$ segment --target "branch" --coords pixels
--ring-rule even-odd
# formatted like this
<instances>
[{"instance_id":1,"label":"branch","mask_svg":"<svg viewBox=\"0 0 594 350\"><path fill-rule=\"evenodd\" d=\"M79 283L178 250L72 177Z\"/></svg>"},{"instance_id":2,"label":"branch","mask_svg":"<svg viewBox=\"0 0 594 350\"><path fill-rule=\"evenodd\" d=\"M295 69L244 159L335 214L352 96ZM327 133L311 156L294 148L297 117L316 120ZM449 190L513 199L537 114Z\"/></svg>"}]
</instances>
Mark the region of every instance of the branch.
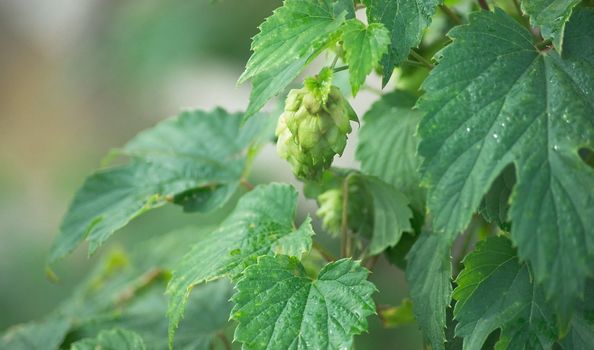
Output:
<instances>
[{"instance_id":1,"label":"branch","mask_svg":"<svg viewBox=\"0 0 594 350\"><path fill-rule=\"evenodd\" d=\"M440 10L453 22L457 25L459 25L463 23L459 16L447 6L443 4L441 5L439 5Z\"/></svg>"}]
</instances>

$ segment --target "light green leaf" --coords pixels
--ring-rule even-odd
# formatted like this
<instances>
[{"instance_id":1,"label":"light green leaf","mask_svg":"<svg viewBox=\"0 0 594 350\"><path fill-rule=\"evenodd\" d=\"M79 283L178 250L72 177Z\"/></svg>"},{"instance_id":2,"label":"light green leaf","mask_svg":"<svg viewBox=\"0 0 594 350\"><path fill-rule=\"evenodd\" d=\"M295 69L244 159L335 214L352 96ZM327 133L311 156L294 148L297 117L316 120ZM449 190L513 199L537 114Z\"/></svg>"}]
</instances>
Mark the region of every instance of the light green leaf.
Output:
<instances>
[{"instance_id":1,"label":"light green leaf","mask_svg":"<svg viewBox=\"0 0 594 350\"><path fill-rule=\"evenodd\" d=\"M345 52L345 57L349 67L350 83L354 97L359 90L360 86L364 84L366 77L371 72L373 68L379 64L380 60L388 50L388 46L390 42L389 31L380 23L374 23L367 26L355 18L347 21L343 27L343 45Z\"/></svg>"},{"instance_id":2,"label":"light green leaf","mask_svg":"<svg viewBox=\"0 0 594 350\"><path fill-rule=\"evenodd\" d=\"M363 124L360 130L356 154L356 158L361 162L361 169L363 173L375 176L392 185L398 190L402 192L410 199L412 207L417 211L424 212L424 189L420 187L420 175L418 170L421 161L417 154L418 138L415 131L421 118L421 113L412 109L415 103L415 97L403 91L396 91L381 97L363 117Z\"/></svg>"},{"instance_id":3,"label":"light green leaf","mask_svg":"<svg viewBox=\"0 0 594 350\"><path fill-rule=\"evenodd\" d=\"M184 312L186 301L192 289L195 285L219 278L225 275L235 277L247 266L255 261L256 257L268 254L285 254L298 257L311 249L311 237L314 233L309 218L297 229L293 223L297 201L297 193L292 186L281 184L270 184L257 187L240 199L234 211L221 225L218 229L202 237L180 261L167 288L169 299L170 337L172 341L175 329Z\"/></svg>"},{"instance_id":4,"label":"light green leaf","mask_svg":"<svg viewBox=\"0 0 594 350\"><path fill-rule=\"evenodd\" d=\"M387 84L395 67L404 61L408 56L411 48L417 47L421 41L424 32L431 22L431 18L435 12L436 8L442 1L438 0L363 0L367 7L367 15L370 23L382 23L390 33L391 45L387 54L382 58L383 74L383 85Z\"/></svg>"},{"instance_id":5,"label":"light green leaf","mask_svg":"<svg viewBox=\"0 0 594 350\"><path fill-rule=\"evenodd\" d=\"M558 52L561 52L565 27L571 16L574 7L582 1L579 0L522 0L521 6L523 11L530 16L530 23L536 27L540 27L542 36L546 39L552 39Z\"/></svg>"},{"instance_id":6,"label":"light green leaf","mask_svg":"<svg viewBox=\"0 0 594 350\"><path fill-rule=\"evenodd\" d=\"M71 349L74 350L95 350L99 349L104 350L145 350L144 343L139 335L130 331L122 329L114 329L112 330L100 332L96 339L86 339L73 343Z\"/></svg>"},{"instance_id":7,"label":"light green leaf","mask_svg":"<svg viewBox=\"0 0 594 350\"><path fill-rule=\"evenodd\" d=\"M193 210L208 211L223 205L236 190L246 163L245 155L249 146L260 139L266 118L258 117L241 127L242 114L229 114L220 108L209 113L200 111L185 112L174 118L166 120L153 128L141 133L125 146L121 153L132 157L131 163L101 170L90 176L76 195L63 221L59 235L53 245L50 257L52 262L66 255L85 239L89 242L89 254L93 252L117 230L123 227L134 218L149 210L163 205L168 202L175 202Z\"/></svg>"},{"instance_id":8,"label":"light green leaf","mask_svg":"<svg viewBox=\"0 0 594 350\"><path fill-rule=\"evenodd\" d=\"M434 350L444 349L445 335L444 329L446 325L446 309L450 305L452 289L451 283L452 269L450 251L453 239L443 234L436 234L428 232L423 232L413 246L407 257L406 277L410 288L410 296L413 302L413 312L425 337L429 342Z\"/></svg>"},{"instance_id":9,"label":"light green leaf","mask_svg":"<svg viewBox=\"0 0 594 350\"><path fill-rule=\"evenodd\" d=\"M349 259L344 259L325 265L315 280L309 277L297 259L284 256L265 256L258 259L258 263L247 268L243 276L237 283L236 292L232 299L235 304L232 313L232 318L239 322L234 338L243 343L244 349L346 349L351 347L353 335L367 331L367 316L375 313L375 305L371 296L376 289L373 284L366 279L369 271Z\"/></svg>"},{"instance_id":10,"label":"light green leaf","mask_svg":"<svg viewBox=\"0 0 594 350\"><path fill-rule=\"evenodd\" d=\"M375 177L361 175L362 185L371 197L373 209L373 230L371 240L369 244L369 255L377 255L387 248L396 245L404 232L412 232L410 221L412 217L412 212L408 206L408 200L402 193L398 191L392 186Z\"/></svg>"},{"instance_id":11,"label":"light green leaf","mask_svg":"<svg viewBox=\"0 0 594 350\"><path fill-rule=\"evenodd\" d=\"M453 297L457 302L454 309L454 316L458 323L456 327L456 336L464 338L464 349L479 349L491 333L501 327L501 334L497 348L518 349L550 349L557 336L554 316L550 307L545 304L544 292L532 283L528 266L519 262L510 240L503 237L492 237L484 241L479 242L475 250L464 259L464 268L459 275Z\"/></svg>"},{"instance_id":12,"label":"light green leaf","mask_svg":"<svg viewBox=\"0 0 594 350\"><path fill-rule=\"evenodd\" d=\"M251 48L253 52L239 81L239 84L251 79L253 87L250 97L250 101L245 117L250 117L264 106L267 101L281 92L296 78L306 65L330 45L337 41L340 27L345 20L348 10L347 2L343 0L335 4L330 0L313 1L291 0L285 0L284 5L274 11L273 15L267 18L260 27L260 32L253 39ZM336 13L336 9L340 9L340 13Z\"/></svg>"},{"instance_id":13,"label":"light green leaf","mask_svg":"<svg viewBox=\"0 0 594 350\"><path fill-rule=\"evenodd\" d=\"M70 328L70 322L64 319L58 318L50 318L44 321L14 326L6 330L0 337L0 349L21 350L55 350L59 349L65 336Z\"/></svg>"},{"instance_id":14,"label":"light green leaf","mask_svg":"<svg viewBox=\"0 0 594 350\"><path fill-rule=\"evenodd\" d=\"M423 165L424 179L429 186L428 206L433 215L433 226L436 231L454 235L463 230L493 181L511 162L515 165L517 182L512 194L511 206L508 216L512 223L512 238L521 258L530 261L536 281L544 284L547 297L555 299L560 316L567 319L576 298L583 294L585 279L594 272L594 204L594 171L577 155L580 148L594 148L594 55L594 34L591 26L594 22L594 9L580 9L566 27L566 58L562 59L555 51L539 52L534 46L532 34L499 8L493 12L485 11L472 14L468 25L456 27L449 34L454 41L442 51L443 57L423 85L426 92L419 105L426 113L419 128L422 139L418 152L425 158Z\"/></svg>"},{"instance_id":15,"label":"light green leaf","mask_svg":"<svg viewBox=\"0 0 594 350\"><path fill-rule=\"evenodd\" d=\"M205 228L187 227L136 245L131 253L126 254L118 250L109 255L77 290L73 297L66 301L55 313L61 317L73 321L72 333L78 338L84 337L93 338L102 330L117 328L124 328L135 332L142 337L148 349L163 350L168 349L168 339L167 299L164 294L166 282L169 278L172 267L180 255L187 251L187 246L196 241L196 238L211 231ZM196 288L190 297L187 308L188 316L182 321L174 343L174 348L204 350L208 350L213 340L228 324L227 320L231 307L229 300L232 290L230 283L225 280L219 280Z\"/></svg>"}]
</instances>

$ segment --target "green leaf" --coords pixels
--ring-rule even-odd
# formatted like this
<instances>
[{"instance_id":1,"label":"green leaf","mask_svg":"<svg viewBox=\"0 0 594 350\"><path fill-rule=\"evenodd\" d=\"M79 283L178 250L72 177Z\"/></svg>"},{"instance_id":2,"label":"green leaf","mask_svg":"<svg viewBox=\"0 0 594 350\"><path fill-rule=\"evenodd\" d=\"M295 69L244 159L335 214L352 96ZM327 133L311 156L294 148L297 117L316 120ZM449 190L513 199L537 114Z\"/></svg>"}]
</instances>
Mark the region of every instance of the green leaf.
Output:
<instances>
[{"instance_id":1,"label":"green leaf","mask_svg":"<svg viewBox=\"0 0 594 350\"><path fill-rule=\"evenodd\" d=\"M235 304L231 317L239 323L235 333L235 339L243 343L244 349L345 349L351 347L353 335L367 331L367 316L375 313L375 305L371 296L376 289L373 284L366 279L369 271L349 259L344 259L330 263L322 268L317 278L313 279L306 275L304 268L297 259L284 256L271 257L265 256L258 259L258 263L247 268L243 276L237 283L236 292L232 299Z\"/></svg>"},{"instance_id":2,"label":"green leaf","mask_svg":"<svg viewBox=\"0 0 594 350\"><path fill-rule=\"evenodd\" d=\"M375 255L380 253L385 249L396 245L404 232L412 232L410 221L412 217L412 212L408 206L408 200L402 193L398 191L392 186L374 177L361 175L361 180L364 188L370 194L373 208L373 228L372 237L369 246L369 255Z\"/></svg>"},{"instance_id":3,"label":"green leaf","mask_svg":"<svg viewBox=\"0 0 594 350\"><path fill-rule=\"evenodd\" d=\"M281 184L261 185L243 196L232 213L221 225L218 229L209 234L200 237L198 241L180 261L167 288L169 297L170 339L172 340L177 324L183 315L186 302L193 286L228 275L234 278L247 266L255 261L258 256L269 254L283 254L298 257L311 249L311 237L314 233L309 218L298 228L294 227L293 221L297 202L297 193L292 186Z\"/></svg>"},{"instance_id":4,"label":"green leaf","mask_svg":"<svg viewBox=\"0 0 594 350\"><path fill-rule=\"evenodd\" d=\"M73 343L71 349L74 350L95 350L99 349L112 350L144 350L145 346L144 343L139 335L130 331L122 329L115 329L107 331L102 331L95 339L86 339Z\"/></svg>"},{"instance_id":5,"label":"green leaf","mask_svg":"<svg viewBox=\"0 0 594 350\"><path fill-rule=\"evenodd\" d=\"M410 199L412 207L417 211L424 212L424 190L420 186L420 175L418 171L421 162L417 154L418 138L415 131L421 118L421 113L412 109L415 103L415 97L403 91L396 91L381 97L363 117L363 124L359 133L359 139L356 152L356 157L361 163L361 169L363 173L375 176L392 185L398 190L402 192Z\"/></svg>"},{"instance_id":6,"label":"green leaf","mask_svg":"<svg viewBox=\"0 0 594 350\"><path fill-rule=\"evenodd\" d=\"M151 209L159 207L170 201L201 211L209 211L223 205L236 190L246 163L245 156L248 146L259 140L266 119L258 117L241 127L242 114L229 114L220 108L208 113L200 111L186 112L160 123L153 128L141 133L127 144L121 152L133 158L130 163L101 170L90 176L79 190L64 219L58 236L52 248L50 259L51 263L66 255L85 239L89 242L90 255L117 230L124 226L134 218Z\"/></svg>"},{"instance_id":7,"label":"green leaf","mask_svg":"<svg viewBox=\"0 0 594 350\"><path fill-rule=\"evenodd\" d=\"M395 327L399 327L405 325L414 324L416 321L414 317L412 301L407 298L403 300L399 306L392 307L385 309L380 309L380 317L382 321L383 326L389 328Z\"/></svg>"},{"instance_id":8,"label":"green leaf","mask_svg":"<svg viewBox=\"0 0 594 350\"><path fill-rule=\"evenodd\" d=\"M594 13L592 9L576 11L575 21L570 21L566 29L567 58L563 59L553 50L540 52L533 45L532 34L499 8L494 13L486 11L472 14L468 25L456 27L449 34L454 41L442 51L443 58L424 83L425 94L419 106L426 112L419 129L422 140L418 150L425 159L423 165L424 180L429 184L428 206L433 215L433 226L436 231L454 235L463 230L496 177L511 163L515 164L517 183L514 188L508 217L512 223L512 238L519 251L520 258L530 261L537 282L544 284L547 297L554 298L561 317L567 319L577 297L582 295L586 277L594 272L594 230L594 171L579 157L578 150L584 147L592 149L594 145L594 58L594 37L592 28Z\"/></svg>"},{"instance_id":9,"label":"green leaf","mask_svg":"<svg viewBox=\"0 0 594 350\"><path fill-rule=\"evenodd\" d=\"M162 235L136 245L132 252L126 254L118 249L109 255L77 290L55 313L65 319L72 320L73 325L71 333L79 339L83 337L95 338L102 329L123 328L139 333L149 349L168 349L168 339L167 299L164 294L166 284L172 267L180 255L187 251L187 246L196 241L196 237L211 231L206 228L190 227ZM190 297L187 307L188 315L181 324L173 348L189 348L203 350L208 350L212 342L228 325L227 321L231 306L229 300L232 290L230 283L225 280L220 280L196 288Z\"/></svg>"},{"instance_id":10,"label":"green leaf","mask_svg":"<svg viewBox=\"0 0 594 350\"><path fill-rule=\"evenodd\" d=\"M251 48L253 52L239 81L239 84L251 79L253 87L250 97L250 101L245 117L249 117L261 109L267 101L281 92L296 78L306 65L330 45L337 41L340 27L344 22L348 11L348 2L340 1L335 4L330 0L314 1L292 0L285 0L284 5L274 11L273 15L267 18L260 27L260 32L253 39ZM338 8L341 13L335 13Z\"/></svg>"},{"instance_id":11,"label":"green leaf","mask_svg":"<svg viewBox=\"0 0 594 350\"><path fill-rule=\"evenodd\" d=\"M347 21L343 27L343 45L345 52L345 57L349 67L350 83L354 97L359 90L360 86L364 84L367 75L369 75L374 67L379 64L380 60L387 51L390 39L388 30L380 23L374 23L367 26L355 18Z\"/></svg>"},{"instance_id":12,"label":"green leaf","mask_svg":"<svg viewBox=\"0 0 594 350\"><path fill-rule=\"evenodd\" d=\"M387 84L392 74L394 67L403 62L408 56L411 48L417 47L421 41L424 32L431 22L431 18L435 12L436 8L441 2L440 0L363 0L367 8L367 16L370 23L381 23L387 28L390 33L391 45L387 54L382 58L383 74L383 86Z\"/></svg>"},{"instance_id":13,"label":"green leaf","mask_svg":"<svg viewBox=\"0 0 594 350\"><path fill-rule=\"evenodd\" d=\"M522 349L550 349L557 336L554 316L550 307L545 304L544 294L541 289L533 284L528 266L519 262L510 240L503 237L492 237L484 241L479 242L475 250L464 259L464 268L459 275L453 297L457 302L454 309L454 316L457 321L456 336L464 338L464 349L477 349L481 347L491 332L501 328L501 334L497 348Z\"/></svg>"},{"instance_id":14,"label":"green leaf","mask_svg":"<svg viewBox=\"0 0 594 350\"><path fill-rule=\"evenodd\" d=\"M452 289L451 283L452 269L450 251L452 243L451 237L441 234L436 234L424 231L418 238L407 257L406 278L410 288L410 296L413 302L413 312L425 337L429 342L434 350L444 349L445 335L444 329L446 325L446 310L450 305Z\"/></svg>"},{"instance_id":15,"label":"green leaf","mask_svg":"<svg viewBox=\"0 0 594 350\"><path fill-rule=\"evenodd\" d=\"M556 49L561 52L565 27L571 16L573 8L581 2L580 0L522 0L522 10L530 16L530 23L536 27L540 27L542 36L546 39L553 39Z\"/></svg>"},{"instance_id":16,"label":"green leaf","mask_svg":"<svg viewBox=\"0 0 594 350\"><path fill-rule=\"evenodd\" d=\"M508 166L493 182L488 192L484 196L478 209L478 211L488 222L495 223L504 230L509 231L510 227L507 215L509 208L509 201L515 181L515 171L512 166Z\"/></svg>"},{"instance_id":17,"label":"green leaf","mask_svg":"<svg viewBox=\"0 0 594 350\"><path fill-rule=\"evenodd\" d=\"M50 318L44 321L14 326L5 331L0 339L0 349L21 350L55 350L59 349L62 342L67 333L70 328L70 322L66 320L58 318Z\"/></svg>"}]
</instances>

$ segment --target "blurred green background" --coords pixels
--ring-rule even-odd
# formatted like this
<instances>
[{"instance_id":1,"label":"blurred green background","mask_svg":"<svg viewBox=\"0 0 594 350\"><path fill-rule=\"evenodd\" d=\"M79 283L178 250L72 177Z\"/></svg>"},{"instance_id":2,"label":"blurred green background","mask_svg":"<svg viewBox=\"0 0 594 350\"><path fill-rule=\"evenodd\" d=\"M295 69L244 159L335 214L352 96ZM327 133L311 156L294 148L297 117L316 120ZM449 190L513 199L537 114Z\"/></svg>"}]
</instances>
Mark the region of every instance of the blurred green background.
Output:
<instances>
[{"instance_id":1,"label":"blurred green background","mask_svg":"<svg viewBox=\"0 0 594 350\"><path fill-rule=\"evenodd\" d=\"M45 276L45 260L49 247L72 196L87 174L95 169L109 149L121 145L138 132L183 109L199 107L209 109L219 105L235 112L246 107L250 85L236 86L236 80L249 56L250 37L257 33L257 27L281 2L277 0L178 0L127 0L0 0L0 333L10 325L42 317L68 296L74 285L84 277L98 257L86 258L86 247L82 247L56 267L59 283L51 283ZM110 245L128 245L188 224L206 224L218 221L225 211L208 218L194 214L183 214L179 208L169 206L149 213L116 234ZM422 349L419 333L415 325L394 329L382 329L376 316L370 319L372 334L357 337L357 349ZM382 259L371 278L382 291L374 296L379 303L396 305L407 293L403 274ZM273 147L268 147L258 159L254 168L254 181L294 181L286 164L276 158ZM363 91L352 104L361 115L376 97ZM339 164L353 166L354 136ZM315 211L315 202L301 200L301 214ZM321 238L330 246L337 244L321 233Z\"/></svg>"}]
</instances>

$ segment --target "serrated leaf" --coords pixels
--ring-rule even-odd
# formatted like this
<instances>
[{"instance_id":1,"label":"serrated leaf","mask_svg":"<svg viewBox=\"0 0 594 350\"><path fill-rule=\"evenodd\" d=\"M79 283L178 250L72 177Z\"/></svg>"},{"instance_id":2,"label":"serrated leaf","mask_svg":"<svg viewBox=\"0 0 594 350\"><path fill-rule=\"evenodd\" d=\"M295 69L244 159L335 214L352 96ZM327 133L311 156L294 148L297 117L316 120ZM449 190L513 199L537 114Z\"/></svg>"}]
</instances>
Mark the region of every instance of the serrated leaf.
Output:
<instances>
[{"instance_id":1,"label":"serrated leaf","mask_svg":"<svg viewBox=\"0 0 594 350\"><path fill-rule=\"evenodd\" d=\"M427 232L423 232L418 238L407 257L406 277L410 290L410 296L413 302L413 311L425 338L428 340L434 350L444 349L446 320L446 310L450 304L452 291L451 281L452 269L450 251L452 243L452 238L445 235Z\"/></svg>"},{"instance_id":2,"label":"serrated leaf","mask_svg":"<svg viewBox=\"0 0 594 350\"><path fill-rule=\"evenodd\" d=\"M366 279L369 271L349 259L344 259L325 265L315 280L307 276L303 267L297 259L284 256L265 256L258 259L258 263L247 268L243 276L237 283L236 292L232 299L235 304L231 317L239 323L235 333L235 339L243 343L244 349L346 349L351 347L353 336L367 330L367 316L375 313L375 305L371 296L375 290L374 285Z\"/></svg>"},{"instance_id":3,"label":"serrated leaf","mask_svg":"<svg viewBox=\"0 0 594 350\"><path fill-rule=\"evenodd\" d=\"M151 209L162 206L169 201L176 202L195 210L208 211L217 208L226 202L237 188L246 162L245 154L249 145L259 138L265 123L265 118L255 118L241 128L242 115L228 113L220 108L209 113L200 111L186 112L160 123L153 128L141 133L125 146L121 153L132 157L131 163L101 170L90 176L76 195L63 221L59 234L54 243L50 256L52 262L66 255L85 239L89 242L89 255L93 252L117 230L123 227L134 218Z\"/></svg>"},{"instance_id":4,"label":"serrated leaf","mask_svg":"<svg viewBox=\"0 0 594 350\"><path fill-rule=\"evenodd\" d=\"M403 91L396 91L381 97L363 117L363 124L360 130L356 153L356 157L361 163L361 172L375 176L392 185L398 190L404 193L409 199L413 208L420 212L424 211L424 189L420 187L420 175L418 170L421 161L417 154L418 138L416 134L416 130L422 114L412 108L416 101L415 97Z\"/></svg>"},{"instance_id":5,"label":"serrated leaf","mask_svg":"<svg viewBox=\"0 0 594 350\"><path fill-rule=\"evenodd\" d=\"M509 201L515 181L515 171L513 166L508 166L494 181L488 191L483 198L477 211L489 222L494 223L504 230L509 231L510 227L507 215L509 208Z\"/></svg>"},{"instance_id":6,"label":"serrated leaf","mask_svg":"<svg viewBox=\"0 0 594 350\"><path fill-rule=\"evenodd\" d=\"M580 0L523 0L521 4L523 12L529 15L531 24L536 27L540 27L541 33L544 38L553 40L558 51L561 52L565 27L571 16L573 8L581 2Z\"/></svg>"},{"instance_id":7,"label":"serrated leaf","mask_svg":"<svg viewBox=\"0 0 594 350\"><path fill-rule=\"evenodd\" d=\"M21 350L55 350L59 349L62 342L67 333L70 328L70 322L64 319L56 318L50 318L41 322L33 322L21 325L11 327L1 334L0 341L0 349Z\"/></svg>"},{"instance_id":8,"label":"serrated leaf","mask_svg":"<svg viewBox=\"0 0 594 350\"><path fill-rule=\"evenodd\" d=\"M299 228L295 228L293 223L297 201L297 193L292 186L283 184L261 185L242 197L234 210L218 229L200 238L198 243L181 259L167 288L169 297L170 339L172 340L176 327L184 312L185 304L193 286L228 275L235 277L247 266L255 261L256 257L268 254L284 254L297 257L310 250L312 242L310 237L314 234L309 217Z\"/></svg>"},{"instance_id":9,"label":"serrated leaf","mask_svg":"<svg viewBox=\"0 0 594 350\"><path fill-rule=\"evenodd\" d=\"M355 96L359 90L360 86L364 84L366 78L375 66L379 64L380 60L388 50L388 46L390 42L389 33L382 23L373 23L367 26L355 18L346 22L343 27L343 45L345 52L345 57L349 67L350 84L353 96Z\"/></svg>"},{"instance_id":10,"label":"serrated leaf","mask_svg":"<svg viewBox=\"0 0 594 350\"><path fill-rule=\"evenodd\" d=\"M554 316L551 309L545 303L544 294L541 289L532 283L528 266L519 262L510 240L503 237L492 237L484 241L479 242L475 250L464 259L464 268L459 275L453 297L457 302L454 309L454 316L458 323L456 327L456 336L464 338L464 349L476 349L481 347L491 332L501 328L501 333L498 348L521 349L550 349L557 336Z\"/></svg>"},{"instance_id":11,"label":"serrated leaf","mask_svg":"<svg viewBox=\"0 0 594 350\"><path fill-rule=\"evenodd\" d=\"M441 2L440 0L363 0L367 8L367 17L371 23L382 23L388 30L390 34L391 44L387 54L382 58L383 74L383 86L387 84L395 67L404 61L408 56L411 48L417 47L421 41L424 32L431 22L431 18L435 12L436 8Z\"/></svg>"},{"instance_id":12,"label":"serrated leaf","mask_svg":"<svg viewBox=\"0 0 594 350\"><path fill-rule=\"evenodd\" d=\"M390 185L377 178L370 176L360 175L361 181L365 189L371 197L373 209L373 230L371 240L369 244L369 255L375 255L380 253L385 249L396 245L404 232L412 232L410 221L412 217L412 212L408 206L408 199L400 192Z\"/></svg>"},{"instance_id":13,"label":"serrated leaf","mask_svg":"<svg viewBox=\"0 0 594 350\"><path fill-rule=\"evenodd\" d=\"M513 162L516 169L517 180L508 217L512 222L512 239L519 249L519 258L529 260L533 268L536 281L544 284L546 295L555 299L560 316L566 320L577 297L582 295L586 277L594 272L594 266L590 263L594 256L594 172L577 154L582 147L594 148L594 59L587 54L593 52L594 40L590 24L594 23L594 10L577 10L576 22L570 21L566 29L566 45L575 48L563 60L554 50L540 52L534 47L531 33L498 8L494 13L486 11L472 14L468 25L457 27L449 33L454 42L443 50L443 57L424 84L425 94L419 106L427 112L419 128L422 139L418 152L425 158L423 165L424 179L429 185L428 206L433 215L434 230L454 235L464 229L484 194L501 171Z\"/></svg>"},{"instance_id":14,"label":"serrated leaf","mask_svg":"<svg viewBox=\"0 0 594 350\"><path fill-rule=\"evenodd\" d=\"M99 349L112 350L145 350L145 347L141 337L137 334L128 330L120 329L114 329L112 330L104 331L100 332L96 338L90 339L83 339L72 344L71 350L95 350Z\"/></svg>"},{"instance_id":15,"label":"serrated leaf","mask_svg":"<svg viewBox=\"0 0 594 350\"><path fill-rule=\"evenodd\" d=\"M253 52L239 81L241 83L251 79L253 87L250 97L250 101L245 117L250 117L264 106L267 101L281 92L297 77L304 67L327 47L338 39L339 28L344 22L348 11L348 3L343 0L336 3L330 0L314 1L292 0L285 0L283 6L275 10L272 16L268 17L260 27L260 32L253 39L251 48Z\"/></svg>"}]
</instances>

